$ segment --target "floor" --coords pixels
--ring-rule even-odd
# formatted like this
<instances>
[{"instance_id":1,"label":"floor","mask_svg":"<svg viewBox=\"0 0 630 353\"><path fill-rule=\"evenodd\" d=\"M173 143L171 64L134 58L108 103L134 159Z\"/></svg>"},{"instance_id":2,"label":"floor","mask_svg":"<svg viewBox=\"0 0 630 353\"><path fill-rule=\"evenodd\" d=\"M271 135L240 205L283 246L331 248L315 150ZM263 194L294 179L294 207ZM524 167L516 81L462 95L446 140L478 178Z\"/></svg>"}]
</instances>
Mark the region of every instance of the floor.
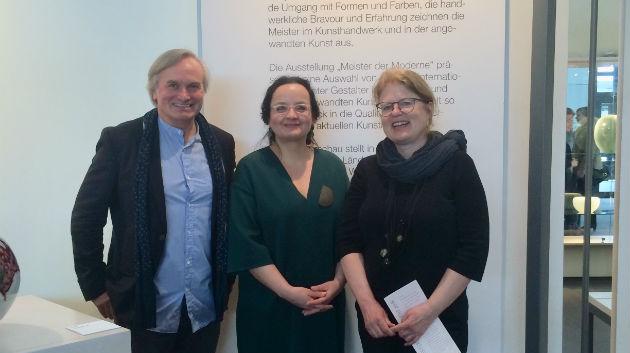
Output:
<instances>
[{"instance_id":1,"label":"floor","mask_svg":"<svg viewBox=\"0 0 630 353\"><path fill-rule=\"evenodd\" d=\"M563 329L563 353L580 353L581 343L581 295L582 285L581 278L564 278L564 285ZM596 317L594 320L594 332L593 336L594 344L594 348L593 353L610 353L610 327ZM590 291L611 291L611 278L598 278L590 278Z\"/></svg>"}]
</instances>

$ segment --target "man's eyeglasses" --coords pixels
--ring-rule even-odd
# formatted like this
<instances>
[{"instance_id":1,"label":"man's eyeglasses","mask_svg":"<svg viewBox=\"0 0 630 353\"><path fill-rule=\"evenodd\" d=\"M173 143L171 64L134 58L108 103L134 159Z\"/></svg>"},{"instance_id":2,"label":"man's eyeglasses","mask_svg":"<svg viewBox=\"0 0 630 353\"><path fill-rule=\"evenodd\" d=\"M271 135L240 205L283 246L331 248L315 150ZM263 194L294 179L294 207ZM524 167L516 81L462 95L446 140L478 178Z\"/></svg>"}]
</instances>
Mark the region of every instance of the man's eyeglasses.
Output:
<instances>
[{"instance_id":1,"label":"man's eyeglasses","mask_svg":"<svg viewBox=\"0 0 630 353\"><path fill-rule=\"evenodd\" d=\"M276 114L280 115L284 115L288 114L291 109L297 114L303 114L308 113L310 109L309 105L305 104L297 104L292 106L284 104L279 104L271 107L271 111Z\"/></svg>"},{"instance_id":2,"label":"man's eyeglasses","mask_svg":"<svg viewBox=\"0 0 630 353\"><path fill-rule=\"evenodd\" d=\"M416 101L424 102L425 103L429 103L430 101L426 99L418 98L405 98L395 102L382 102L377 104L376 107L378 111L381 116L389 116L394 110L395 105L397 105L399 110L403 113L409 113L413 111L415 106Z\"/></svg>"}]
</instances>

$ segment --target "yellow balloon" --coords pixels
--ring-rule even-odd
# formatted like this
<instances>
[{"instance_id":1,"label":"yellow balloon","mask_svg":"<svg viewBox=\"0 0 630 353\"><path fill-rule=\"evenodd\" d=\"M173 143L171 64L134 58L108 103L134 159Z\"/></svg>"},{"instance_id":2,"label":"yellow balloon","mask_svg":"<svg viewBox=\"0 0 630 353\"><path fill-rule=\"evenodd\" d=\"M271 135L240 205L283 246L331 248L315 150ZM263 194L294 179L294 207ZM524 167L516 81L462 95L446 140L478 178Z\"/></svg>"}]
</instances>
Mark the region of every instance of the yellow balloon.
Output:
<instances>
[{"instance_id":1,"label":"yellow balloon","mask_svg":"<svg viewBox=\"0 0 630 353\"><path fill-rule=\"evenodd\" d=\"M600 118L596 123L594 129L594 137L595 143L601 152L606 153L615 153L616 137L616 131L617 115L608 115Z\"/></svg>"}]
</instances>

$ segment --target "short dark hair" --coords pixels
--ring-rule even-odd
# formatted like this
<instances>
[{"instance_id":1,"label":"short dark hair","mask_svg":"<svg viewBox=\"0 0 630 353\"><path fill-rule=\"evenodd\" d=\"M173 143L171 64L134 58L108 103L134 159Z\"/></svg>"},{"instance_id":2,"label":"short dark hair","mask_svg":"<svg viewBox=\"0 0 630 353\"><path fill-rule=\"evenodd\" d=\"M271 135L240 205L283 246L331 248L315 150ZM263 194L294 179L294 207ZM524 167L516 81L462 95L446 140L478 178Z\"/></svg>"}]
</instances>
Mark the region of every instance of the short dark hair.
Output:
<instances>
[{"instance_id":1,"label":"short dark hair","mask_svg":"<svg viewBox=\"0 0 630 353\"><path fill-rule=\"evenodd\" d=\"M569 114L571 115L575 115L574 110L569 107L567 107L566 110L566 114L569 115Z\"/></svg>"},{"instance_id":2,"label":"short dark hair","mask_svg":"<svg viewBox=\"0 0 630 353\"><path fill-rule=\"evenodd\" d=\"M587 116L587 113L588 109L585 105L585 107L581 107L576 110L576 116Z\"/></svg>"},{"instance_id":3,"label":"short dark hair","mask_svg":"<svg viewBox=\"0 0 630 353\"><path fill-rule=\"evenodd\" d=\"M309 146L314 143L314 124L318 119L320 115L320 111L317 100L308 80L297 76L280 76L268 87L261 105L261 117L263 122L267 125L269 125L271 109L271 102L274 92L281 86L287 84L298 84L304 87L307 91L309 95L310 105L313 124L306 138L306 142ZM267 134L270 144L275 141L275 136L272 130L270 128Z\"/></svg>"}]
</instances>

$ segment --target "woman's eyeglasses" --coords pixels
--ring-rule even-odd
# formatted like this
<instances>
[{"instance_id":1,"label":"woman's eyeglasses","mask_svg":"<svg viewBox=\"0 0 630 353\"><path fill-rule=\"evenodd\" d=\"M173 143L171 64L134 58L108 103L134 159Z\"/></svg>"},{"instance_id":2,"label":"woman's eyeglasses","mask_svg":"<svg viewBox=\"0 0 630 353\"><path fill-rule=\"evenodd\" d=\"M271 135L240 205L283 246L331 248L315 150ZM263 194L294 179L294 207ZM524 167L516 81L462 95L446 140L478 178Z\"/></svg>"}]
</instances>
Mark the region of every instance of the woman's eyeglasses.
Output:
<instances>
[{"instance_id":1,"label":"woman's eyeglasses","mask_svg":"<svg viewBox=\"0 0 630 353\"><path fill-rule=\"evenodd\" d=\"M279 104L271 107L271 111L276 114L281 115L287 115L291 109L297 114L304 114L308 112L309 112L310 108L307 104L297 104L292 106L290 105L283 104Z\"/></svg>"},{"instance_id":2,"label":"woman's eyeglasses","mask_svg":"<svg viewBox=\"0 0 630 353\"><path fill-rule=\"evenodd\" d=\"M394 110L395 106L398 106L398 109L403 113L409 113L413 111L415 106L416 101L424 102L425 103L431 102L425 99L417 98L405 98L395 102L382 102L377 104L376 107L378 111L381 116L389 116Z\"/></svg>"}]
</instances>

